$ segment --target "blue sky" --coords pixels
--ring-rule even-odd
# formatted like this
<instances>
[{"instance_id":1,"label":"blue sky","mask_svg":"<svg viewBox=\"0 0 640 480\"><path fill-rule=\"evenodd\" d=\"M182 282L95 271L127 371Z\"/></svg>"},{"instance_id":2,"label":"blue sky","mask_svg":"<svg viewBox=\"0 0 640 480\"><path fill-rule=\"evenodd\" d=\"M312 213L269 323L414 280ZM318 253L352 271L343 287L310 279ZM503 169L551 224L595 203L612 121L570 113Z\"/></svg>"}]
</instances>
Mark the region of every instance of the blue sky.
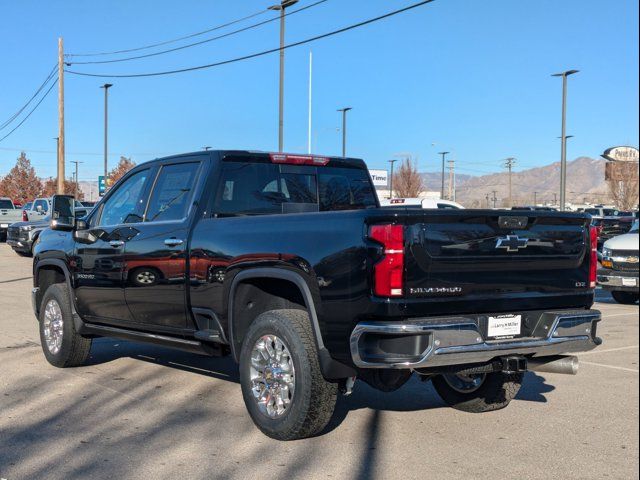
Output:
<instances>
[{"instance_id":1,"label":"blue sky","mask_svg":"<svg viewBox=\"0 0 640 480\"><path fill-rule=\"evenodd\" d=\"M549 75L572 67L582 71L569 79L568 133L576 136L569 143L569 158L598 155L607 147L619 144L638 145L638 2L630 0L597 1L593 0L437 0L429 5L357 30L287 51L286 80L285 151L305 151L307 142L307 82L309 49L314 53L313 151L337 156L341 150L340 116L335 109L349 105L348 155L365 158L371 168L387 168L386 160L401 152L417 156L421 171L435 171L439 169L438 150L452 150L459 172L478 175L501 170L501 159L512 155L518 159L517 170L549 163L559 158L561 81ZM197 150L203 147L277 150L277 121L278 55L274 55L193 73L142 79L110 79L115 85L110 91L110 167L122 153L139 163L161 155ZM216 1L125 0L94 2L66 0L3 2L0 7L0 56L4 61L0 82L0 124L20 107L39 85L56 62L58 36L63 36L67 54L137 47L202 30L267 8L274 0ZM66 75L66 124L68 173L71 160L80 160L80 180L95 179L102 169L103 91L98 87L107 80ZM164 70L214 62L278 46L278 22L260 28L208 44L144 60L73 68L90 72L125 73ZM10 170L20 150L26 150L40 176L55 176L56 96L54 91L24 125L0 144L0 176ZM321 5L287 18L288 43L336 29L415 2L411 0L330 0ZM267 18L267 14L245 24ZM314 2L301 0L300 6Z\"/></svg>"}]
</instances>

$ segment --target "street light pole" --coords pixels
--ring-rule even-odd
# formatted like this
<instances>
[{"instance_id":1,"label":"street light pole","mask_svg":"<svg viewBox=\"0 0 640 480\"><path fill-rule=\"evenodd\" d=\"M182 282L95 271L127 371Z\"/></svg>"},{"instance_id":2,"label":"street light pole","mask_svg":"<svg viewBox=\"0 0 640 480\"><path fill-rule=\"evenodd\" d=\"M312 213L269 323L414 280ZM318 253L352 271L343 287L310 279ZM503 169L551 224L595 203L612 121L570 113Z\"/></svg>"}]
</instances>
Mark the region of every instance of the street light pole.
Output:
<instances>
[{"instance_id":1,"label":"street light pole","mask_svg":"<svg viewBox=\"0 0 640 480\"><path fill-rule=\"evenodd\" d=\"M445 156L451 152L439 152L438 154L442 156L442 160L441 181L441 199L444 199L444 195L445 177Z\"/></svg>"},{"instance_id":2,"label":"street light pole","mask_svg":"<svg viewBox=\"0 0 640 480\"><path fill-rule=\"evenodd\" d=\"M81 163L85 163L81 161L72 161L70 162L75 164L75 197L77 200L78 196L79 187L78 170L78 165Z\"/></svg>"},{"instance_id":3,"label":"street light pole","mask_svg":"<svg viewBox=\"0 0 640 480\"><path fill-rule=\"evenodd\" d=\"M286 8L293 5L299 1L297 0L282 0L280 4L273 5L268 9L280 12L280 69L279 92L279 133L278 138L279 152L282 152L284 148L284 86L285 64L285 52L284 48L285 44L285 12Z\"/></svg>"},{"instance_id":4,"label":"street light pole","mask_svg":"<svg viewBox=\"0 0 640 480\"><path fill-rule=\"evenodd\" d=\"M338 112L342 112L342 157L346 157L346 127L347 129L346 120L347 112L353 109L351 108L353 107L347 107L337 110Z\"/></svg>"},{"instance_id":5,"label":"street light pole","mask_svg":"<svg viewBox=\"0 0 640 480\"><path fill-rule=\"evenodd\" d=\"M388 160L388 161L391 165L390 184L390 191L389 198L392 199L393 197L393 178L394 164L397 160L396 159Z\"/></svg>"},{"instance_id":6,"label":"street light pole","mask_svg":"<svg viewBox=\"0 0 640 480\"><path fill-rule=\"evenodd\" d=\"M106 83L99 88L104 88L104 180L106 185L108 170L108 89L114 85Z\"/></svg>"},{"instance_id":7,"label":"street light pole","mask_svg":"<svg viewBox=\"0 0 640 480\"><path fill-rule=\"evenodd\" d=\"M563 88L562 95L562 115L561 138L561 168L560 191L560 210L563 211L566 209L566 172L567 168L566 161L566 109L567 87L567 76L580 72L577 70L568 70L563 72L551 75L555 77L562 77Z\"/></svg>"}]
</instances>

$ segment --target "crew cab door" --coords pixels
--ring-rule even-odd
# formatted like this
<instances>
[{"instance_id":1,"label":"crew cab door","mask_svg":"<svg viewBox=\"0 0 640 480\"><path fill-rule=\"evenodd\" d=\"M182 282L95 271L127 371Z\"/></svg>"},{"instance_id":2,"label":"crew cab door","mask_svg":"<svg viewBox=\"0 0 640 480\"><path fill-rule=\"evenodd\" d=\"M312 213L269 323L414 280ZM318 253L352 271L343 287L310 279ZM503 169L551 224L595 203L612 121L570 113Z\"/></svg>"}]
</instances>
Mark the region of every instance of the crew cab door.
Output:
<instances>
[{"instance_id":1,"label":"crew cab door","mask_svg":"<svg viewBox=\"0 0 640 480\"><path fill-rule=\"evenodd\" d=\"M187 325L186 293L187 263L187 248L190 221L194 208L194 195L201 178L200 171L203 163L196 158L172 159L161 163L152 187L143 222L137 226L140 233L126 243L123 278L125 283L125 297L134 321L138 324L150 326L155 330L184 329Z\"/></svg>"},{"instance_id":2,"label":"crew cab door","mask_svg":"<svg viewBox=\"0 0 640 480\"><path fill-rule=\"evenodd\" d=\"M75 285L76 306L79 314L88 321L113 324L128 324L132 322L132 317L125 301L123 273L125 245L139 234L138 228L142 220L152 176L154 169L142 169L133 173L114 189L89 219L89 229L75 232L75 247L72 265Z\"/></svg>"}]
</instances>

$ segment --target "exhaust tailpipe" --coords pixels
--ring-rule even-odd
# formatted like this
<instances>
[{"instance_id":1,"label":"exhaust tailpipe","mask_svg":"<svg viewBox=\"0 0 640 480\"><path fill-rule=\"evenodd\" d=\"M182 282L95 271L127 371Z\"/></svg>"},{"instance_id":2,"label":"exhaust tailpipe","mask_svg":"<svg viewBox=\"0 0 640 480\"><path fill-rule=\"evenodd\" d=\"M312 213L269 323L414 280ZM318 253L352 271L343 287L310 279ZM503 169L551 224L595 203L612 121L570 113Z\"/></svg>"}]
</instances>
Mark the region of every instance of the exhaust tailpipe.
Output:
<instances>
[{"instance_id":1,"label":"exhaust tailpipe","mask_svg":"<svg viewBox=\"0 0 640 480\"><path fill-rule=\"evenodd\" d=\"M574 356L570 356L556 355L557 356L540 357L536 357L528 359L528 369L532 371L551 373L575 375L578 373L579 363L578 357Z\"/></svg>"}]
</instances>

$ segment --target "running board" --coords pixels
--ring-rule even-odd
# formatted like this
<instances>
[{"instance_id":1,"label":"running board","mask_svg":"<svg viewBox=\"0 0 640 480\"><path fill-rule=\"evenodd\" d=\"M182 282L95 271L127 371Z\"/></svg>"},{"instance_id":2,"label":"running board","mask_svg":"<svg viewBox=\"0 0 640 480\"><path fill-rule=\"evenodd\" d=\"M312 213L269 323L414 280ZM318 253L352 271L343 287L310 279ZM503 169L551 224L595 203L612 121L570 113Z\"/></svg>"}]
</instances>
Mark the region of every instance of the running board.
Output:
<instances>
[{"instance_id":1,"label":"running board","mask_svg":"<svg viewBox=\"0 0 640 480\"><path fill-rule=\"evenodd\" d=\"M80 333L83 335L97 335L103 337L113 337L137 342L148 343L171 348L178 349L189 352L202 354L210 356L216 354L217 349L211 347L203 344L197 340L191 340L126 329L116 327L84 323Z\"/></svg>"}]
</instances>

